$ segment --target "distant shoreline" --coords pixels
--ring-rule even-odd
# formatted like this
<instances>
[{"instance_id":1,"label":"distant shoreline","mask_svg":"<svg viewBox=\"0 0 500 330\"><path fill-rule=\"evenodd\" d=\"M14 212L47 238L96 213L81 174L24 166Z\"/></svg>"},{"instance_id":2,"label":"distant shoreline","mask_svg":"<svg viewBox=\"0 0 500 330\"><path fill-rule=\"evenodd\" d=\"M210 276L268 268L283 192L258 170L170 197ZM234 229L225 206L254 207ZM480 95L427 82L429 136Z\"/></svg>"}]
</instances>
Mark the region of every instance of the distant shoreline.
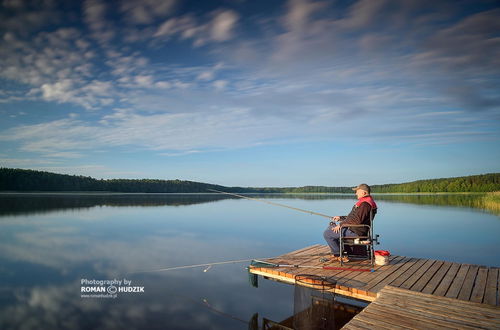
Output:
<instances>
[{"instance_id":1,"label":"distant shoreline","mask_svg":"<svg viewBox=\"0 0 500 330\"><path fill-rule=\"evenodd\" d=\"M124 192L102 191L0 191L0 195L16 194L23 195L222 195L214 192L188 192L184 193L170 192L172 193L164 192ZM389 192L375 192L371 194L375 196L378 195L482 195L490 193L488 192ZM353 193L329 193L301 192L297 193L289 192L276 192L272 193L268 192L241 192L235 191L235 193L247 195L330 195L353 196Z\"/></svg>"},{"instance_id":2,"label":"distant shoreline","mask_svg":"<svg viewBox=\"0 0 500 330\"><path fill-rule=\"evenodd\" d=\"M129 193L208 193L212 190L232 193L279 194L345 194L352 195L352 186L333 186L269 187L256 187L224 186L215 184L176 179L172 180L148 179L97 179L90 177L78 176L31 170L6 168L0 168L0 191L9 192L18 192L41 193L45 192L94 194ZM419 194L480 193L500 191L500 172L460 177L420 180L411 182L394 184L376 184L370 185L373 194L379 194L383 193L390 194Z\"/></svg>"}]
</instances>

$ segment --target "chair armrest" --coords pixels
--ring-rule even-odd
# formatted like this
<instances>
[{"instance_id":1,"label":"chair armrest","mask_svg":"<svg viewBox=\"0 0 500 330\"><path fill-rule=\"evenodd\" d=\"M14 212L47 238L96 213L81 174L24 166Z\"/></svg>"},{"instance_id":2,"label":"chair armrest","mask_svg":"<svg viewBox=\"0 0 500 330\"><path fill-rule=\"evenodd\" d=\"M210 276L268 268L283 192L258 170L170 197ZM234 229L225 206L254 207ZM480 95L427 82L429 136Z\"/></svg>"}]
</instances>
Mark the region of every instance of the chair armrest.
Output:
<instances>
[{"instance_id":1,"label":"chair armrest","mask_svg":"<svg viewBox=\"0 0 500 330\"><path fill-rule=\"evenodd\" d=\"M366 227L370 228L370 225L364 224L341 224L341 228L344 227Z\"/></svg>"}]
</instances>

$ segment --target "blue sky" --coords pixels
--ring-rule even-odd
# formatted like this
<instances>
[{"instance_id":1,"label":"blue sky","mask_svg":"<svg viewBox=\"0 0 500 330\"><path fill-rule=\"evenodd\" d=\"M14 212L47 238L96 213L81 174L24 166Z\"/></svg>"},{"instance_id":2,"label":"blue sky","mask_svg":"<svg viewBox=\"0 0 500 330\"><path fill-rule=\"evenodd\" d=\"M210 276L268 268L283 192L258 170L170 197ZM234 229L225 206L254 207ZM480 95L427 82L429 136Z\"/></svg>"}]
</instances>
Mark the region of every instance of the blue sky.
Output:
<instances>
[{"instance_id":1,"label":"blue sky","mask_svg":"<svg viewBox=\"0 0 500 330\"><path fill-rule=\"evenodd\" d=\"M182 179L241 186L353 185L363 182L378 184L432 178L500 172L500 7L496 1L391 1L387 0L321 1L293 0L285 1L227 0L215 1L145 0L97 1L34 1L2 0L0 12L0 166L35 169L103 178L143 178Z\"/></svg>"}]
</instances>

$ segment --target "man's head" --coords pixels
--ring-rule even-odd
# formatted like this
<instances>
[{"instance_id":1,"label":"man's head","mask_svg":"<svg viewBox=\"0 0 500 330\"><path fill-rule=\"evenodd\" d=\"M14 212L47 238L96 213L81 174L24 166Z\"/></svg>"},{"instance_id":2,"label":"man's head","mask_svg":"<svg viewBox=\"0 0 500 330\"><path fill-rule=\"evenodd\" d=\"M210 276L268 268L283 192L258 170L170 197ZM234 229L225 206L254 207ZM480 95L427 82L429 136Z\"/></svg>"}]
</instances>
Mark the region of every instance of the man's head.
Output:
<instances>
[{"instance_id":1,"label":"man's head","mask_svg":"<svg viewBox=\"0 0 500 330\"><path fill-rule=\"evenodd\" d=\"M356 195L358 199L363 197L366 196L370 195L371 190L369 185L362 183L364 184L360 184L356 187L352 188L352 190L354 190Z\"/></svg>"}]
</instances>

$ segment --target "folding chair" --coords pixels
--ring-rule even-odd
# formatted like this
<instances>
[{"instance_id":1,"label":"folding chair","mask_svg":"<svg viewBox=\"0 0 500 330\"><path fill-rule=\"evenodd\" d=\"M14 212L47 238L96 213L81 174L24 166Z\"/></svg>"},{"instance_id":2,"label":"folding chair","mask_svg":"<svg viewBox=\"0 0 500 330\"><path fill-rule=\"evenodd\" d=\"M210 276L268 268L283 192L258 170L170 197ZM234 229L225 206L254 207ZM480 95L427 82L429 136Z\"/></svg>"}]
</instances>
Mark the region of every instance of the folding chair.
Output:
<instances>
[{"instance_id":1,"label":"folding chair","mask_svg":"<svg viewBox=\"0 0 500 330\"><path fill-rule=\"evenodd\" d=\"M374 245L379 243L378 239L380 235L374 235L373 230L373 222L375 214L371 209L370 216L370 223L366 224L350 225L352 224L341 225L340 237L339 241L340 249L340 262L342 266L344 262L343 263L342 256L350 256L354 258L361 258L365 259L370 260L372 266L374 266L375 257L374 254ZM351 236L345 237L342 228L353 228L356 227L367 227L367 232L365 236Z\"/></svg>"}]
</instances>

